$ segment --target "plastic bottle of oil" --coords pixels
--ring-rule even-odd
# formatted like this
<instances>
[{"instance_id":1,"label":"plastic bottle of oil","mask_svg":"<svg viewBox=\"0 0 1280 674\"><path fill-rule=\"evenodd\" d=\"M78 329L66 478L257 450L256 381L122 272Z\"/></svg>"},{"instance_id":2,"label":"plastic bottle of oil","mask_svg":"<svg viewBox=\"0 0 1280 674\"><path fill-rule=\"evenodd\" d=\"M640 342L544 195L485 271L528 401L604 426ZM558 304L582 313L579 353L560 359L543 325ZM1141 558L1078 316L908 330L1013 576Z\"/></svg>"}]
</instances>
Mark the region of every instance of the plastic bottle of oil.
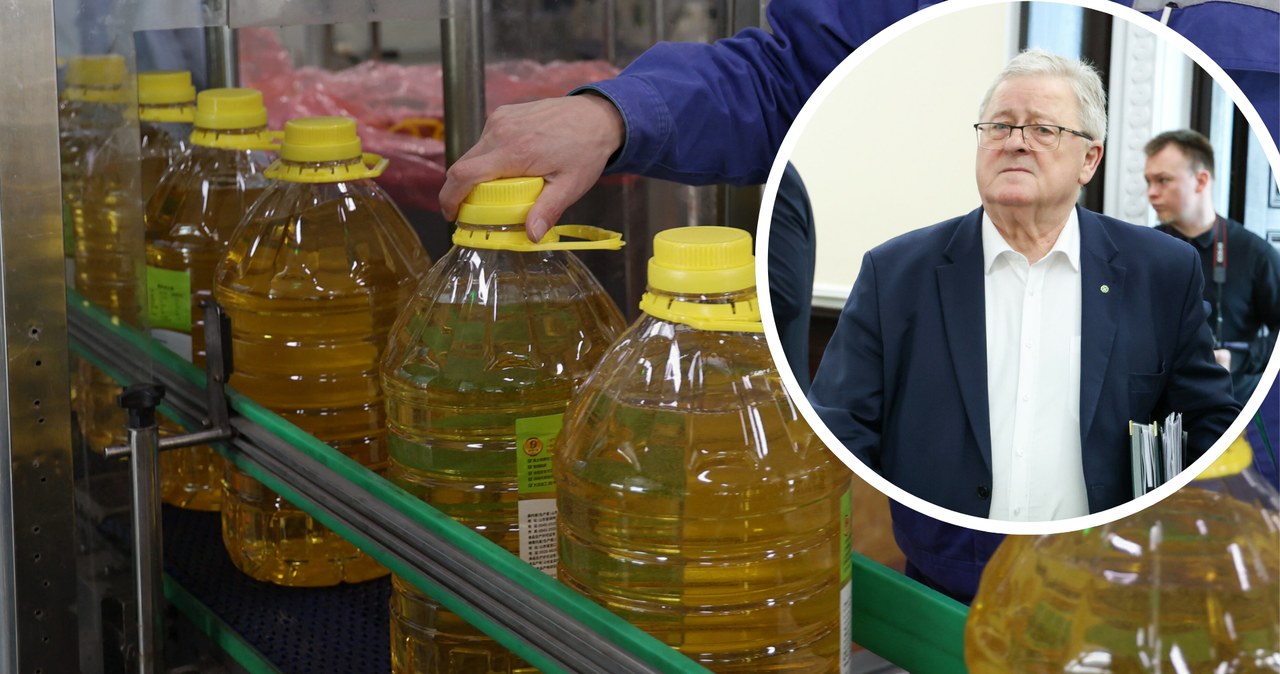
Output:
<instances>
[{"instance_id":1,"label":"plastic bottle of oil","mask_svg":"<svg viewBox=\"0 0 1280 674\"><path fill-rule=\"evenodd\" d=\"M452 250L434 266L395 328L382 368L390 431L389 479L496 543L549 573L554 573L554 498L549 454L571 396L626 325L615 304L568 247L620 247L620 237L592 228L557 226L538 245L528 241L522 222L543 186L542 178L513 178L478 184L461 206ZM391 605L392 670L398 674L460 672L506 673L535 671L510 652L394 575ZM563 231L600 240L587 243L560 241Z\"/></svg>"},{"instance_id":2,"label":"plastic bottle of oil","mask_svg":"<svg viewBox=\"0 0 1280 674\"><path fill-rule=\"evenodd\" d=\"M715 672L849 672L851 601L851 473L821 444L786 393L765 341L756 298L751 238L745 231L720 227L685 227L657 234L640 318L614 345L571 403L553 458L559 509L559 579Z\"/></svg>"},{"instance_id":3,"label":"plastic bottle of oil","mask_svg":"<svg viewBox=\"0 0 1280 674\"><path fill-rule=\"evenodd\" d=\"M988 564L966 624L966 663L973 674L1004 672L1056 672L1106 674L1204 672L1246 674L1280 671L1280 495L1249 467L1253 453L1241 438L1199 478L1156 505L1104 526L1067 534L1008 537Z\"/></svg>"},{"instance_id":4,"label":"plastic bottle of oil","mask_svg":"<svg viewBox=\"0 0 1280 674\"><path fill-rule=\"evenodd\" d=\"M93 139L82 146L75 163L83 172L69 184L68 210L73 227L74 287L84 298L123 323L136 325L141 317L143 293L144 230L139 187L139 146L133 88L125 86L123 62L117 58L105 57L81 63L107 84L82 88L74 95L68 86L68 98L84 98L87 115L104 121L94 125ZM83 360L76 365L75 403L85 441L94 450L125 442L125 412L115 403L121 385Z\"/></svg>"},{"instance_id":5,"label":"plastic bottle of oil","mask_svg":"<svg viewBox=\"0 0 1280 674\"><path fill-rule=\"evenodd\" d=\"M125 124L125 111L130 102L130 94L125 87L126 65L122 55L77 55L68 59L65 74L65 86L59 102L60 161L64 206L64 246L68 269L68 286L74 286L75 231L78 223L83 223L85 166L86 156L90 148L105 143L114 131Z\"/></svg>"},{"instance_id":6,"label":"plastic bottle of oil","mask_svg":"<svg viewBox=\"0 0 1280 674\"><path fill-rule=\"evenodd\" d=\"M278 149L278 134L267 130L267 114L260 92L251 89L224 88L201 91L193 116L194 128L189 135L190 147L173 170L166 173L147 207L147 293L152 336L197 366L204 367L204 320L200 303L212 295L215 270L240 220L270 183L264 174L272 159L267 151ZM224 460L211 447L203 446L166 451L160 455L162 500L173 505L205 511L220 509ZM162 420L162 429L181 432L175 425Z\"/></svg>"},{"instance_id":7,"label":"plastic bottle of oil","mask_svg":"<svg viewBox=\"0 0 1280 674\"><path fill-rule=\"evenodd\" d=\"M363 154L353 119L313 116L287 122L279 158L265 174L274 180L245 216L215 274L215 297L231 319L235 368L229 384L347 456L375 470L383 470L386 459L386 419L378 367L391 328L430 262L418 238L386 194L372 180L385 168L385 159ZM319 586L366 580L387 573L383 567L256 480L228 466L222 506L223 540L237 568L256 579L290 586Z\"/></svg>"},{"instance_id":8,"label":"plastic bottle of oil","mask_svg":"<svg viewBox=\"0 0 1280 674\"><path fill-rule=\"evenodd\" d=\"M159 183L162 175L185 153L195 113L196 94L189 71L147 71L138 74L138 109L140 137L140 185L143 204L147 204Z\"/></svg>"}]
</instances>

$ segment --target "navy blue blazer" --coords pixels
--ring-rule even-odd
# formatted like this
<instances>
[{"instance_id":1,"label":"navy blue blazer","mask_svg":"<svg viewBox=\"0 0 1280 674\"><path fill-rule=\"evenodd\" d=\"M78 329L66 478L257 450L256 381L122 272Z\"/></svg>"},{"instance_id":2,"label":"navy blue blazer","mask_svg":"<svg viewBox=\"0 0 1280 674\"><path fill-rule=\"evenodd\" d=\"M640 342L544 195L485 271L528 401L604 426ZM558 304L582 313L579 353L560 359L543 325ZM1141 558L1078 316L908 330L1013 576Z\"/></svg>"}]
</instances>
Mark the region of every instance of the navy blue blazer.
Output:
<instances>
[{"instance_id":1,"label":"navy blue blazer","mask_svg":"<svg viewBox=\"0 0 1280 674\"><path fill-rule=\"evenodd\" d=\"M902 235L868 252L811 387L809 399L828 428L857 457L903 490L954 511L985 518L989 513L992 479L986 360L983 257L980 208L967 215ZM1090 512L1102 511L1132 499L1128 421L1152 421L1178 410L1189 435L1188 463L1207 451L1239 413L1226 371L1215 363L1201 290L1203 282L1198 255L1189 245L1157 232L1078 208L1082 292L1080 414L1082 460ZM979 574L1000 536L983 536L927 518L894 503L895 533L911 565L957 597L971 596Z\"/></svg>"}]
</instances>

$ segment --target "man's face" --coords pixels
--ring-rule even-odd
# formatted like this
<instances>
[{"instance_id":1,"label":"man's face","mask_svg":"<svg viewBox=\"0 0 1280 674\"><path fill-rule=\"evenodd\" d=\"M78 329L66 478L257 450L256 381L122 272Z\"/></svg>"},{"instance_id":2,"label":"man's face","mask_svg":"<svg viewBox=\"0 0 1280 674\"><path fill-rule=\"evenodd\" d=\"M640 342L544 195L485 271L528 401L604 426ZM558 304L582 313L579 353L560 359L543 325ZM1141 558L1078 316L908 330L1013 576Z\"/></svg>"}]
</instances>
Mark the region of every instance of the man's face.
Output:
<instances>
[{"instance_id":1,"label":"man's face","mask_svg":"<svg viewBox=\"0 0 1280 674\"><path fill-rule=\"evenodd\" d=\"M1091 179L1102 156L1101 144L1064 131L1059 145L1054 151L1031 151L1020 131L1014 131L1000 149L991 150L979 147L977 151L976 172L979 191L985 206L1030 207L1039 209L1068 206L1076 201L1080 187ZM1050 76L1026 76L1008 79L998 85L992 95L980 121L1021 125L1037 123L1061 126L1081 131L1081 122L1076 99L1068 82L1062 78Z\"/></svg>"},{"instance_id":2,"label":"man's face","mask_svg":"<svg viewBox=\"0 0 1280 674\"><path fill-rule=\"evenodd\" d=\"M1197 215L1199 202L1207 196L1208 172L1204 170L1196 171L1192 169L1190 158L1177 145L1169 144L1146 160L1144 175L1147 183L1147 196L1160 222L1168 224L1191 223Z\"/></svg>"}]
</instances>

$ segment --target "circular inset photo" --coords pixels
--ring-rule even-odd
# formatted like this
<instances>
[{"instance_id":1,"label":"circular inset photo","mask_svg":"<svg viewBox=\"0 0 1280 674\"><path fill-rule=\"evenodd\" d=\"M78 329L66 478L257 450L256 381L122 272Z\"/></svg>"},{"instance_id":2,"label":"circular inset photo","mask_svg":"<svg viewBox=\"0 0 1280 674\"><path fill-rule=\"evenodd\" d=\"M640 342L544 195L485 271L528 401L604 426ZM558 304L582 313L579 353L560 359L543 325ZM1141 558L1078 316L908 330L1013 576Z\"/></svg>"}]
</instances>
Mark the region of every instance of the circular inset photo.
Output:
<instances>
[{"instance_id":1,"label":"circular inset photo","mask_svg":"<svg viewBox=\"0 0 1280 674\"><path fill-rule=\"evenodd\" d=\"M1047 534L1101 525L1149 506L1200 475L1245 430L1274 382L1280 362L1272 357L1280 319L1280 210L1273 205L1280 154L1254 107L1220 65L1168 27L1115 3L998 3L931 6L859 48L819 89L785 140L766 192L760 228L765 323L771 347L804 414L833 451L865 480L891 497L895 536L907 558L907 573L945 590L948 574L968 559L978 572L1000 538L981 533ZM1275 462L1265 455L1254 463L1274 483Z\"/></svg>"}]
</instances>

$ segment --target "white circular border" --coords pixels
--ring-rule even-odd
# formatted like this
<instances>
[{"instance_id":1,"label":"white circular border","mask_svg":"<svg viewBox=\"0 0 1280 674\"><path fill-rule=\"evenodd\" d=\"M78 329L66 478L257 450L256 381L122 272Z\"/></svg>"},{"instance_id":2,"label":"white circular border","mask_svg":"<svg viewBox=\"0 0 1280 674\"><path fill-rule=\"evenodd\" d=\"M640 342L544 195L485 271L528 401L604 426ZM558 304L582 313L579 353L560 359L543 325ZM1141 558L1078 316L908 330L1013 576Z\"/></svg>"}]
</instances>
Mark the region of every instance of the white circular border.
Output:
<instances>
[{"instance_id":1,"label":"white circular border","mask_svg":"<svg viewBox=\"0 0 1280 674\"><path fill-rule=\"evenodd\" d=\"M1133 514L1166 498L1208 467L1245 428L1254 417L1275 380L1280 366L1279 348L1273 352L1256 390L1225 434L1204 455L1171 480L1147 494L1110 509L1082 517L1042 522L1021 522L989 519L966 515L938 506L895 486L858 459L830 432L806 399L789 367L778 367L783 382L801 412L826 446L863 480L896 501L926 515L959 526L992 533L1034 535L1062 533L1102 525ZM786 360L774 319L768 282L768 247L773 208L781 176L801 134L822 103L860 63L885 44L911 30L936 19L976 7L1048 0L951 0L917 11L867 40L828 75L803 106L783 140L765 186L757 229L757 265L756 274L766 339L774 360L782 364ZM1251 103L1220 66L1180 33L1141 13L1111 0L1052 0L1057 4L1067 4L1104 12L1148 30L1175 45L1216 81L1246 118L1276 175L1280 177L1280 151Z\"/></svg>"}]
</instances>

